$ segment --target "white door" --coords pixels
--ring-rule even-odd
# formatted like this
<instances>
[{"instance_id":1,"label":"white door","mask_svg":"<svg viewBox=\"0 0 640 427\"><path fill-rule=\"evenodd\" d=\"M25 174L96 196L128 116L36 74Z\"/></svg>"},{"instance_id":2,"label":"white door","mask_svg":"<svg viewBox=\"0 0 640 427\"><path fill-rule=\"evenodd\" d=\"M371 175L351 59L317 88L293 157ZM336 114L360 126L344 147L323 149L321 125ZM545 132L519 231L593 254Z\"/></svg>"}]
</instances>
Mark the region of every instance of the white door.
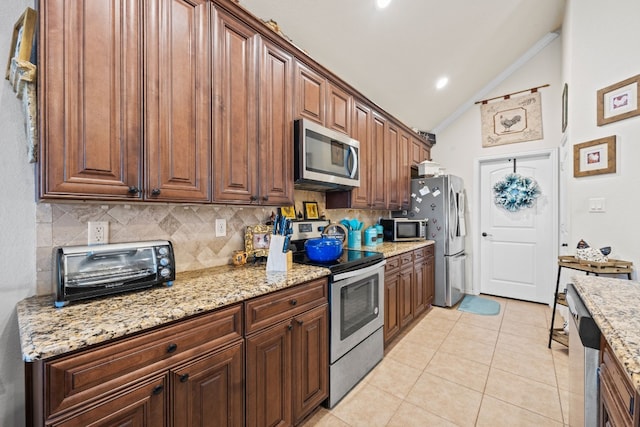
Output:
<instances>
[{"instance_id":1,"label":"white door","mask_svg":"<svg viewBox=\"0 0 640 427\"><path fill-rule=\"evenodd\" d=\"M480 287L481 293L537 302L552 303L555 286L557 239L557 202L558 184L556 151L542 153L526 154L484 160L480 161L480 230L476 238L480 239L479 251ZM533 178L539 186L540 194L533 206L515 211L510 211L496 204L495 199L494 185L514 171L514 157L516 161L516 173L522 176Z\"/></svg>"}]
</instances>

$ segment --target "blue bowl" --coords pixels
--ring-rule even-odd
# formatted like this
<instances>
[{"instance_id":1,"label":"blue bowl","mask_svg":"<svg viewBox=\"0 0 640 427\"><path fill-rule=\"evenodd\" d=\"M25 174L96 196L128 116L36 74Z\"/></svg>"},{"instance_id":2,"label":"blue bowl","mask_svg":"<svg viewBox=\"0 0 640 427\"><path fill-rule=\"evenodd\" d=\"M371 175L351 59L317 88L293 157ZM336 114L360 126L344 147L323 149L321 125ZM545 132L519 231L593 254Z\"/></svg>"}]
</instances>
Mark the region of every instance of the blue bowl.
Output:
<instances>
[{"instance_id":1,"label":"blue bowl","mask_svg":"<svg viewBox=\"0 0 640 427\"><path fill-rule=\"evenodd\" d=\"M310 239L305 242L305 249L309 259L316 262L330 262L336 260L341 256L343 249L341 240L327 236L323 236L319 238Z\"/></svg>"}]
</instances>

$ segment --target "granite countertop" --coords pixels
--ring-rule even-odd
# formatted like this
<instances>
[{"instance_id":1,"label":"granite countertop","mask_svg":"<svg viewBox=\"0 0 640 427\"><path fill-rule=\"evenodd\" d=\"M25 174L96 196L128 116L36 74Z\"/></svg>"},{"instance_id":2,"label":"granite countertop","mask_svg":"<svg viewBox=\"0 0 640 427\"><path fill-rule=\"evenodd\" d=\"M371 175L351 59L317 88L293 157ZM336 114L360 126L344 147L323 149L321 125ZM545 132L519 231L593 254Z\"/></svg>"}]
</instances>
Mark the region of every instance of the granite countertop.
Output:
<instances>
[{"instance_id":1,"label":"granite countertop","mask_svg":"<svg viewBox=\"0 0 640 427\"><path fill-rule=\"evenodd\" d=\"M265 265L246 265L239 267L229 265L202 270L178 273L173 287L160 286L150 289L91 300L76 302L60 309L54 308L54 295L30 297L19 302L17 308L20 338L23 358L27 362L51 357L165 324L183 318L212 310L251 298L329 275L329 269L293 263L293 269L285 273L266 273ZM363 246L362 250L382 252L386 258L435 243L432 241L398 243L386 242L376 246Z\"/></svg>"},{"instance_id":2,"label":"granite countertop","mask_svg":"<svg viewBox=\"0 0 640 427\"><path fill-rule=\"evenodd\" d=\"M620 279L597 277L599 276L573 276L573 283L599 328L629 376L636 390L640 393L640 304L640 282Z\"/></svg>"},{"instance_id":3,"label":"granite countertop","mask_svg":"<svg viewBox=\"0 0 640 427\"><path fill-rule=\"evenodd\" d=\"M235 267L231 265L190 272L179 273L172 287L160 286L150 289L91 300L76 302L59 309L54 308L54 295L30 297L19 302L17 308L20 338L23 357L26 362L47 358L137 332L196 314L212 310L254 297L329 275L331 271L325 268L295 264L289 272L277 273L267 273L264 264Z\"/></svg>"}]
</instances>

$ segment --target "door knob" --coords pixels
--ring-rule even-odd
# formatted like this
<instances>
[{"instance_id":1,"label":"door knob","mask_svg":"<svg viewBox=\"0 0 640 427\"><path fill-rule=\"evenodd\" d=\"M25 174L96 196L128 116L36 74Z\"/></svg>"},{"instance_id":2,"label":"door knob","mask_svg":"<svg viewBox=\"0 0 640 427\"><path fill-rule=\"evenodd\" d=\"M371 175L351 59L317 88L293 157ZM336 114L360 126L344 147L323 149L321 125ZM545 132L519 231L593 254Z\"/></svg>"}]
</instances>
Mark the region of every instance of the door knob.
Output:
<instances>
[{"instance_id":1,"label":"door knob","mask_svg":"<svg viewBox=\"0 0 640 427\"><path fill-rule=\"evenodd\" d=\"M483 237L492 236L492 234L489 234L485 232L483 232L482 235Z\"/></svg>"}]
</instances>

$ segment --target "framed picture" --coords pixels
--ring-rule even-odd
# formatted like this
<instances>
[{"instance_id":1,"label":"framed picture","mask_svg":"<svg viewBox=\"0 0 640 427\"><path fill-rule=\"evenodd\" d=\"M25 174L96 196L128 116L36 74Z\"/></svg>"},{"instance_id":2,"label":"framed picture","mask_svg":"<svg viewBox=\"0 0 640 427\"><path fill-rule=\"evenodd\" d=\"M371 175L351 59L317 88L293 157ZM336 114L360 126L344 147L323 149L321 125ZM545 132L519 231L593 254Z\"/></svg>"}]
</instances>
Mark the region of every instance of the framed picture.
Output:
<instances>
[{"instance_id":1,"label":"framed picture","mask_svg":"<svg viewBox=\"0 0 640 427\"><path fill-rule=\"evenodd\" d=\"M522 96L511 97L498 101L483 103L480 107L481 112L482 138L482 147L488 147L543 139L542 117L541 110L541 95L539 91Z\"/></svg>"},{"instance_id":2,"label":"framed picture","mask_svg":"<svg viewBox=\"0 0 640 427\"><path fill-rule=\"evenodd\" d=\"M296 218L296 214L295 209L293 205L289 206L286 206L280 207L280 215L283 216L288 219L294 219Z\"/></svg>"},{"instance_id":3,"label":"framed picture","mask_svg":"<svg viewBox=\"0 0 640 427\"><path fill-rule=\"evenodd\" d=\"M565 82L562 94L562 132L564 133L566 130L568 122L568 86Z\"/></svg>"},{"instance_id":4,"label":"framed picture","mask_svg":"<svg viewBox=\"0 0 640 427\"><path fill-rule=\"evenodd\" d=\"M254 226L247 226L245 234L245 250L248 256L254 255L256 257L266 257L268 256L272 230L272 226L268 225L258 225Z\"/></svg>"},{"instance_id":5,"label":"framed picture","mask_svg":"<svg viewBox=\"0 0 640 427\"><path fill-rule=\"evenodd\" d=\"M640 75L635 76L597 91L597 125L600 126L620 120L639 115L640 113L640 108L638 104L638 90L640 83Z\"/></svg>"},{"instance_id":6,"label":"framed picture","mask_svg":"<svg viewBox=\"0 0 640 427\"><path fill-rule=\"evenodd\" d=\"M616 172L616 135L607 137L574 145L574 177L582 177Z\"/></svg>"},{"instance_id":7,"label":"framed picture","mask_svg":"<svg viewBox=\"0 0 640 427\"><path fill-rule=\"evenodd\" d=\"M303 202L304 210L304 215L305 219L319 219L319 215L318 206L317 202Z\"/></svg>"},{"instance_id":8,"label":"framed picture","mask_svg":"<svg viewBox=\"0 0 640 427\"><path fill-rule=\"evenodd\" d=\"M37 14L35 10L31 8L27 8L14 25L9 53L9 57L6 70L5 78L9 80L10 76L12 63L12 59L24 61L30 61L32 52L37 18Z\"/></svg>"}]
</instances>

